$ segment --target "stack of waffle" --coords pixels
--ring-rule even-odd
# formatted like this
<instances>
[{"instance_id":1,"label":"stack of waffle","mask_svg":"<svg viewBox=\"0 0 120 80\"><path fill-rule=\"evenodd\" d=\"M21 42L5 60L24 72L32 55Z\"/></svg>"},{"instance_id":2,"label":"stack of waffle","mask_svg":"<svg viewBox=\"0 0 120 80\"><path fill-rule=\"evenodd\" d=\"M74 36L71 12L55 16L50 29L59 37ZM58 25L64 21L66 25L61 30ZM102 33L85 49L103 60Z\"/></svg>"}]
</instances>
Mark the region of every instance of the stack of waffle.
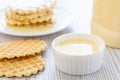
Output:
<instances>
[{"instance_id":1,"label":"stack of waffle","mask_svg":"<svg viewBox=\"0 0 120 80\"><path fill-rule=\"evenodd\" d=\"M29 76L32 74L36 74L38 71L42 71L45 65L45 62L43 58L41 57L43 56L34 55L40 53L46 49L47 45L44 41L40 40L17 40L19 41L10 42L3 44L0 45L0 76L12 77L16 77Z\"/></svg>"},{"instance_id":2,"label":"stack of waffle","mask_svg":"<svg viewBox=\"0 0 120 80\"><path fill-rule=\"evenodd\" d=\"M15 3L10 5L6 10L5 12L6 22L8 25L16 26L29 25L37 24L50 23L52 22L53 12L54 3L53 1L43 0L33 0L35 1L31 0L19 0L15 1Z\"/></svg>"}]
</instances>

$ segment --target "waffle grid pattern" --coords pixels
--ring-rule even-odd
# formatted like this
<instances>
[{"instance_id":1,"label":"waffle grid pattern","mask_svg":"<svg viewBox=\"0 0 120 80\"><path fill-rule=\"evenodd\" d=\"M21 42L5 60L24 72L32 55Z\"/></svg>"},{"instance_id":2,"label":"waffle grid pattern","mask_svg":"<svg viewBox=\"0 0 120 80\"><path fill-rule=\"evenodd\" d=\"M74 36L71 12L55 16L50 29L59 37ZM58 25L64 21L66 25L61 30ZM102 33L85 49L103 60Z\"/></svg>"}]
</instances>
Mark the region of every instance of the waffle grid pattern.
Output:
<instances>
[{"instance_id":1,"label":"waffle grid pattern","mask_svg":"<svg viewBox=\"0 0 120 80\"><path fill-rule=\"evenodd\" d=\"M12 58L24 56L34 55L40 53L46 49L47 47L47 45L44 41L40 40L20 40L16 41L10 42L3 44L1 44L0 47L0 59L6 58L10 59L8 58Z\"/></svg>"},{"instance_id":2,"label":"waffle grid pattern","mask_svg":"<svg viewBox=\"0 0 120 80\"><path fill-rule=\"evenodd\" d=\"M53 16L53 8L51 7L38 8L34 10L23 10L15 9L12 7L8 7L5 12L6 23L13 26L17 25L15 26L20 25L18 26L22 25L20 26L33 24L39 23L43 23L42 22L46 21L46 22L51 20ZM52 7L52 4L51 5Z\"/></svg>"},{"instance_id":3,"label":"waffle grid pattern","mask_svg":"<svg viewBox=\"0 0 120 80\"><path fill-rule=\"evenodd\" d=\"M12 77L16 77L29 76L32 74L36 74L38 71L42 71L45 65L45 63L44 59L40 56L28 56L26 57L22 57L11 59L1 59L0 62L0 76Z\"/></svg>"}]
</instances>

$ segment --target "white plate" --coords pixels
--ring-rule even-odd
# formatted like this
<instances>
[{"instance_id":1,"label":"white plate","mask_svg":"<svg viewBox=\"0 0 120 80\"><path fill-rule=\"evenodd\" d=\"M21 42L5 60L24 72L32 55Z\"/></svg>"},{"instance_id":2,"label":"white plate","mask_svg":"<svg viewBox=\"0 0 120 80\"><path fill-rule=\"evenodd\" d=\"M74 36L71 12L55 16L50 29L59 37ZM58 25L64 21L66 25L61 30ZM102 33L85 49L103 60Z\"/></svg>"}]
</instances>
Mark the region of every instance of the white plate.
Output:
<instances>
[{"instance_id":1,"label":"white plate","mask_svg":"<svg viewBox=\"0 0 120 80\"><path fill-rule=\"evenodd\" d=\"M5 20L5 16L4 16L3 12L0 12L0 32L4 34L16 36L41 36L50 34L58 32L68 27L68 26L71 22L73 18L73 16L69 11L65 10L55 10L55 17L54 15L55 21L55 25L51 28L49 30L37 32L22 32L13 30L7 27Z\"/></svg>"}]
</instances>

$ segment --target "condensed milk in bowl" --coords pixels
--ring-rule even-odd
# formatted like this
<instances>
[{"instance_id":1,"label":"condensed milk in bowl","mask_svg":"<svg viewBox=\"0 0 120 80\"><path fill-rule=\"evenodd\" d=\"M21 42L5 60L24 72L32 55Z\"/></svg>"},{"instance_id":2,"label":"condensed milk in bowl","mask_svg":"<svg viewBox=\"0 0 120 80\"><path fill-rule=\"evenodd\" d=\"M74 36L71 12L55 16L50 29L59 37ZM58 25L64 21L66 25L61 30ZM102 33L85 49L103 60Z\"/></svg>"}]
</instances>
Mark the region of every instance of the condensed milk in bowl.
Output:
<instances>
[{"instance_id":1,"label":"condensed milk in bowl","mask_svg":"<svg viewBox=\"0 0 120 80\"><path fill-rule=\"evenodd\" d=\"M103 61L105 46L105 45L104 41L100 38L94 35L88 34L72 33L67 33L69 34L65 34L58 37L53 41L52 45L54 58L56 67L63 72L73 75L82 75L89 74L95 72L100 68Z\"/></svg>"}]
</instances>

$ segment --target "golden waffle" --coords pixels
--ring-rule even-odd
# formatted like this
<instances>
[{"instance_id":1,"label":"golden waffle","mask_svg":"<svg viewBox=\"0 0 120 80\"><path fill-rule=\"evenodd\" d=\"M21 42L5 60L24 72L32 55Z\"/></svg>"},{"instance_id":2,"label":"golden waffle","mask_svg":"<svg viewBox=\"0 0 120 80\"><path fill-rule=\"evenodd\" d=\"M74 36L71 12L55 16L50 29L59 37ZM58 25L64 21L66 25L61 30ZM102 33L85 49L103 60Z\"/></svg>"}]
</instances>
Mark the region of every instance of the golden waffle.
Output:
<instances>
[{"instance_id":1,"label":"golden waffle","mask_svg":"<svg viewBox=\"0 0 120 80\"><path fill-rule=\"evenodd\" d=\"M27 21L20 21L12 19L7 18L6 20L7 24L15 26L13 25L19 25L17 26L24 25L37 24L38 23L49 22L51 19L51 17L45 17L47 18L42 19L44 18L39 18Z\"/></svg>"},{"instance_id":2,"label":"golden waffle","mask_svg":"<svg viewBox=\"0 0 120 80\"><path fill-rule=\"evenodd\" d=\"M53 26L55 22L52 20L48 21L45 21L41 23L37 22L39 23L34 24L30 24L26 25L22 24L18 25L19 24L11 24L7 23L7 26L17 27L21 28L20 27L32 28L30 27L37 27L42 28L39 26L45 26L43 27L49 26Z\"/></svg>"},{"instance_id":3,"label":"golden waffle","mask_svg":"<svg viewBox=\"0 0 120 80\"><path fill-rule=\"evenodd\" d=\"M12 12L8 10L7 9L5 13L6 19L8 19L6 18L20 21L30 21L34 19L41 19L39 18L43 19L44 22L44 18L49 17L51 18L53 15L53 10L48 8L45 9L41 9L41 12L40 12L33 14L25 15L15 14Z\"/></svg>"},{"instance_id":4,"label":"golden waffle","mask_svg":"<svg viewBox=\"0 0 120 80\"><path fill-rule=\"evenodd\" d=\"M0 59L7 58L11 58L23 56L34 55L39 53L45 50L47 46L47 45L44 41L40 40L20 40L16 41L10 42L3 44L1 44L0 47Z\"/></svg>"},{"instance_id":5,"label":"golden waffle","mask_svg":"<svg viewBox=\"0 0 120 80\"><path fill-rule=\"evenodd\" d=\"M9 5L8 10L9 10L9 12L12 12L12 14L19 14L19 15L31 15L31 14L37 14L38 12L40 14L43 12L43 10L46 10L47 9L50 10L53 9L55 6L56 5L55 0L50 0L50 3L47 0L44 0L45 1L45 4L42 5L41 7L39 2L38 2L37 3L39 3L39 6L36 7L32 7L33 4L31 6L28 6L28 7L24 7L28 9L24 9L25 8L21 9L21 8L17 8L14 5ZM31 7L30 9L29 7ZM37 1L40 1L40 0ZM32 1L32 0L31 0ZM29 1L30 2L30 1ZM47 2L46 1L47 1ZM36 2L35 2L36 3ZM44 3L44 2L43 2ZM20 3L19 3L20 4ZM28 3L27 4L28 4Z\"/></svg>"},{"instance_id":6,"label":"golden waffle","mask_svg":"<svg viewBox=\"0 0 120 80\"><path fill-rule=\"evenodd\" d=\"M5 12L6 22L8 24L12 26L18 26L27 25L36 24L40 23L39 24L43 22L52 20L53 16L53 9L55 6L55 1L53 0L48 1L46 0L37 0L35 2L37 1L37 5L36 6L30 3L32 1L33 0L27 1L28 3L29 1L30 5L24 6L24 9L23 6L20 5L19 7L14 5L14 4L9 6L6 10ZM21 0L19 4L18 2L18 6L21 2ZM38 3L40 1L41 2L41 6L40 3Z\"/></svg>"},{"instance_id":7,"label":"golden waffle","mask_svg":"<svg viewBox=\"0 0 120 80\"><path fill-rule=\"evenodd\" d=\"M45 63L42 57L40 56L28 56L26 57L22 57L11 59L1 59L0 62L0 76L12 77L16 77L29 76L32 74L36 74L38 71L42 71L45 65Z\"/></svg>"}]
</instances>

